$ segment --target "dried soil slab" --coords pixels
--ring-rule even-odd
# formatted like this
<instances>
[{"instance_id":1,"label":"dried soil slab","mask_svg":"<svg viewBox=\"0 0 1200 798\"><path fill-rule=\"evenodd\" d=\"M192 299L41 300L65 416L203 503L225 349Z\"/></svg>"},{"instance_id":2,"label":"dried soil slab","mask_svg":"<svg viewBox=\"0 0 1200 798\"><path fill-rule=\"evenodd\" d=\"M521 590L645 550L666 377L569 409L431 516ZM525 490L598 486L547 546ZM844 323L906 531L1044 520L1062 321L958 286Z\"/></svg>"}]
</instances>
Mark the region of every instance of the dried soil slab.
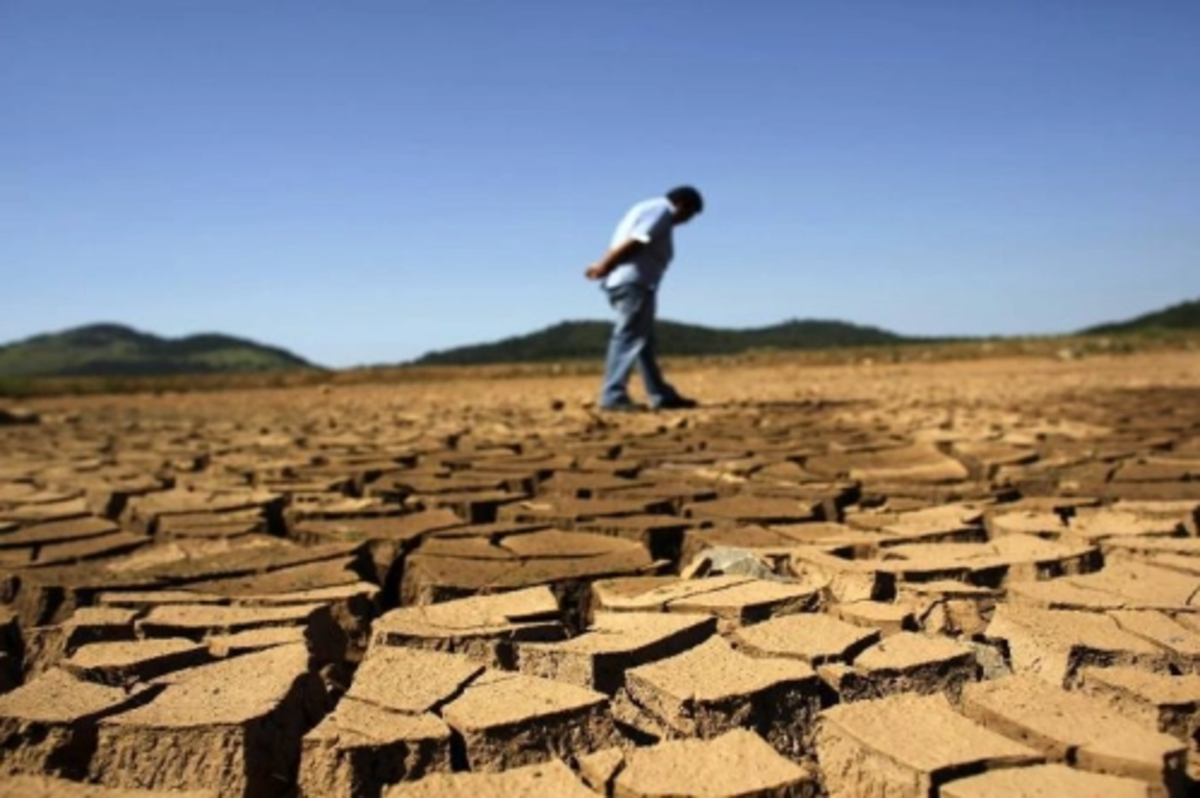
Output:
<instances>
[{"instance_id":1,"label":"dried soil slab","mask_svg":"<svg viewBox=\"0 0 1200 798\"><path fill-rule=\"evenodd\" d=\"M738 729L708 740L676 740L616 753L615 778L611 779L611 794L631 798L666 798L670 796L709 796L713 798L773 798L777 796L794 796L798 798L818 795L820 791L813 771L781 756L755 733ZM598 791L609 792L601 787Z\"/></svg>"},{"instance_id":2,"label":"dried soil slab","mask_svg":"<svg viewBox=\"0 0 1200 798\"><path fill-rule=\"evenodd\" d=\"M345 651L345 636L333 617L328 605L316 604L270 607L206 605L170 605L157 607L136 623L141 635L152 638L175 637L198 641L213 637L258 630L295 628L303 630L306 638L312 641L313 655L321 661L340 661Z\"/></svg>"},{"instance_id":3,"label":"dried soil slab","mask_svg":"<svg viewBox=\"0 0 1200 798\"><path fill-rule=\"evenodd\" d=\"M132 552L150 543L150 539L143 535L118 531L104 535L52 544L41 545L37 547L30 567L41 567L70 564L94 560L101 560Z\"/></svg>"},{"instance_id":4,"label":"dried soil slab","mask_svg":"<svg viewBox=\"0 0 1200 798\"><path fill-rule=\"evenodd\" d=\"M636 516L667 513L672 510L670 500L663 498L622 499L618 498L604 499L575 499L563 497L541 497L509 504L498 511L497 521L548 523L564 529L572 529L576 523L604 518Z\"/></svg>"},{"instance_id":5,"label":"dried soil slab","mask_svg":"<svg viewBox=\"0 0 1200 798\"><path fill-rule=\"evenodd\" d=\"M90 773L99 782L112 787L169 790L215 788L222 794L269 794L295 781L302 735L326 712L326 696L320 679L308 671L308 653L302 645L283 646L174 674L159 695L142 706L102 720Z\"/></svg>"},{"instance_id":6,"label":"dried soil slab","mask_svg":"<svg viewBox=\"0 0 1200 798\"><path fill-rule=\"evenodd\" d=\"M695 526L695 522L663 515L637 515L621 517L610 517L576 522L574 526L576 531L610 536L632 541L641 544L654 559L679 562L685 534Z\"/></svg>"},{"instance_id":7,"label":"dried soil slab","mask_svg":"<svg viewBox=\"0 0 1200 798\"><path fill-rule=\"evenodd\" d=\"M454 512L465 524L483 524L506 520L528 520L526 519L514 519L501 514L505 508L529 498L528 493L498 490L469 490L432 494L414 495L406 500L407 506L429 510L448 509Z\"/></svg>"},{"instance_id":8,"label":"dried soil slab","mask_svg":"<svg viewBox=\"0 0 1200 798\"><path fill-rule=\"evenodd\" d=\"M814 610L820 601L819 589L810 584L801 584L756 579L712 591L679 598L668 603L667 611L672 613L703 614L715 616L722 631L726 631L745 625L767 620L771 618Z\"/></svg>"},{"instance_id":9,"label":"dried soil slab","mask_svg":"<svg viewBox=\"0 0 1200 798\"><path fill-rule=\"evenodd\" d=\"M1001 590L986 588L955 581L946 580L923 583L904 583L897 585L896 603L908 607L913 614L919 627L927 633L970 637L983 634L998 602L1004 596Z\"/></svg>"},{"instance_id":10,"label":"dried soil slab","mask_svg":"<svg viewBox=\"0 0 1200 798\"><path fill-rule=\"evenodd\" d=\"M62 623L54 626L36 627L28 629L24 654L26 673L40 673L54 666L82 646L93 643L127 641L134 640L136 611L127 609L111 607L80 607L72 616Z\"/></svg>"},{"instance_id":11,"label":"dried soil slab","mask_svg":"<svg viewBox=\"0 0 1200 798\"><path fill-rule=\"evenodd\" d=\"M76 565L0 571L0 593L20 618L22 626L26 628L60 623L66 620L79 608L91 605L98 594L109 590L144 590L161 586L154 577L143 574L116 573L95 563L83 563Z\"/></svg>"},{"instance_id":12,"label":"dried soil slab","mask_svg":"<svg viewBox=\"0 0 1200 798\"><path fill-rule=\"evenodd\" d=\"M468 764L473 771L498 771L558 758L569 759L618 743L618 736L608 711L607 696L594 691L561 682L518 674L491 671L469 683L462 695L442 708L442 717L464 740Z\"/></svg>"},{"instance_id":13,"label":"dried soil slab","mask_svg":"<svg viewBox=\"0 0 1200 798\"><path fill-rule=\"evenodd\" d=\"M833 707L822 712L816 747L827 791L831 798L860 798L869 794L894 798L928 798L940 786L960 775L1009 767L1022 767L1042 762L1039 752L1004 738L955 713L944 696L898 695L876 700L856 702Z\"/></svg>"},{"instance_id":14,"label":"dried soil slab","mask_svg":"<svg viewBox=\"0 0 1200 798\"><path fill-rule=\"evenodd\" d=\"M403 783L385 792L386 798L544 798L551 796L558 798L595 798L596 794L584 786L566 765L559 760L550 761L506 770L502 772L435 774L411 783Z\"/></svg>"},{"instance_id":15,"label":"dried soil slab","mask_svg":"<svg viewBox=\"0 0 1200 798\"><path fill-rule=\"evenodd\" d=\"M395 712L416 715L433 711L453 698L486 670L484 666L464 656L416 649L393 647L375 647L359 668L347 696L356 700Z\"/></svg>"},{"instance_id":16,"label":"dried soil slab","mask_svg":"<svg viewBox=\"0 0 1200 798\"><path fill-rule=\"evenodd\" d=\"M46 545L106 536L119 531L119 527L109 519L89 516L66 520L20 527L14 524L7 531L0 527L0 550L19 548L36 549Z\"/></svg>"},{"instance_id":17,"label":"dried soil slab","mask_svg":"<svg viewBox=\"0 0 1200 798\"><path fill-rule=\"evenodd\" d=\"M852 559L853 547L847 547L846 556L839 556L836 549L814 546L807 546L794 549L789 558L788 570L799 578L824 583L826 590L838 604L878 599L891 592L895 585L895 576L887 571L880 561L867 561Z\"/></svg>"},{"instance_id":18,"label":"dried soil slab","mask_svg":"<svg viewBox=\"0 0 1200 798\"><path fill-rule=\"evenodd\" d=\"M430 713L404 714L347 697L303 738L298 780L300 794L306 796L377 796L390 785L403 781L419 779L431 773L451 772L451 731L441 719Z\"/></svg>"},{"instance_id":19,"label":"dried soil slab","mask_svg":"<svg viewBox=\"0 0 1200 798\"><path fill-rule=\"evenodd\" d=\"M203 665L210 659L207 646L188 640L167 638L167 639L122 642L96 643L80 647L68 658L61 662L61 667L83 680L115 686L130 686L137 682L146 682L169 672Z\"/></svg>"},{"instance_id":20,"label":"dried soil slab","mask_svg":"<svg viewBox=\"0 0 1200 798\"><path fill-rule=\"evenodd\" d=\"M1122 598L1125 610L1150 609L1173 611L1182 610L1195 611L1200 608L1200 593L1194 576L1142 563L1129 561L1110 563L1101 571L1080 576L1063 577L1071 584L1081 588L1109 592Z\"/></svg>"},{"instance_id":21,"label":"dried soil slab","mask_svg":"<svg viewBox=\"0 0 1200 798\"><path fill-rule=\"evenodd\" d=\"M130 498L121 520L132 530L146 534L156 534L160 519L173 515L217 514L251 510L256 510L267 516L279 514L282 508L283 498L277 494L265 491L231 489L222 491L173 489Z\"/></svg>"},{"instance_id":22,"label":"dried soil slab","mask_svg":"<svg viewBox=\"0 0 1200 798\"><path fill-rule=\"evenodd\" d=\"M967 480L970 476L968 469L959 461L942 453L932 445L918 444L910 446L879 449L847 453L822 455L808 458L804 464L807 469L817 474L831 478L845 477L850 479L873 482L895 481L925 484L951 483Z\"/></svg>"},{"instance_id":23,"label":"dried soil slab","mask_svg":"<svg viewBox=\"0 0 1200 798\"><path fill-rule=\"evenodd\" d=\"M100 606L130 609L141 611L164 605L222 604L227 600L223 597L213 594L207 594L185 590L157 590L155 591L125 591L100 593L96 598L96 604Z\"/></svg>"},{"instance_id":24,"label":"dried soil slab","mask_svg":"<svg viewBox=\"0 0 1200 798\"><path fill-rule=\"evenodd\" d=\"M515 661L514 644L520 642L544 642L562 640L566 635L557 601L548 588L537 588L462 599L436 604L402 608L383 614L373 625L372 646L405 646L452 653L461 653L487 665L509 668Z\"/></svg>"},{"instance_id":25,"label":"dried soil slab","mask_svg":"<svg viewBox=\"0 0 1200 798\"><path fill-rule=\"evenodd\" d=\"M15 505L7 507L0 506L0 521L11 521L23 526L75 519L90 516L92 512L85 497L79 497L41 503L31 503Z\"/></svg>"},{"instance_id":26,"label":"dried soil slab","mask_svg":"<svg viewBox=\"0 0 1200 798\"><path fill-rule=\"evenodd\" d=\"M962 698L964 714L996 732L1036 748L1051 761L1068 763L1083 770L1135 778L1150 784L1161 794L1180 794L1185 777L1187 747L1176 739L1143 726L1110 708L1103 702L1077 692L1070 692L1032 677L1013 676L966 686Z\"/></svg>"},{"instance_id":27,"label":"dried soil slab","mask_svg":"<svg viewBox=\"0 0 1200 798\"><path fill-rule=\"evenodd\" d=\"M711 615L717 617L720 631L728 631L740 626L775 617L810 610L819 602L819 591L811 585L780 582L737 576L719 576L696 579L681 579L673 577L614 580L592 583L593 597L596 608L616 612L662 612Z\"/></svg>"},{"instance_id":28,"label":"dried soil slab","mask_svg":"<svg viewBox=\"0 0 1200 798\"><path fill-rule=\"evenodd\" d=\"M655 737L665 739L690 737L711 738L737 728L754 728L776 749L794 759L805 754L819 708L821 684L810 666L792 659L756 658L735 651L723 638L715 637L683 654L626 671L626 686L618 695L614 712L621 721Z\"/></svg>"},{"instance_id":29,"label":"dried soil slab","mask_svg":"<svg viewBox=\"0 0 1200 798\"><path fill-rule=\"evenodd\" d=\"M301 644L311 649L315 648L305 627L293 626L284 627L265 627L227 634L210 635L205 639L209 653L214 657L221 659L261 651L279 646ZM325 652L321 652L314 659L326 663L335 661Z\"/></svg>"},{"instance_id":30,"label":"dried soil slab","mask_svg":"<svg viewBox=\"0 0 1200 798\"><path fill-rule=\"evenodd\" d=\"M780 617L738 629L733 633L733 639L739 650L749 655L759 657L776 657L798 659L815 666L831 662L847 662L880 640L880 631L850 624L823 613L804 613Z\"/></svg>"},{"instance_id":31,"label":"dried soil slab","mask_svg":"<svg viewBox=\"0 0 1200 798\"><path fill-rule=\"evenodd\" d=\"M867 649L853 660L852 671L840 682L839 691L842 700L858 700L881 697L898 693L929 694L940 693L956 699L965 684L975 680L980 673L972 649L947 638L903 632L884 639Z\"/></svg>"},{"instance_id":32,"label":"dried soil slab","mask_svg":"<svg viewBox=\"0 0 1200 798\"><path fill-rule=\"evenodd\" d=\"M1084 668L1081 674L1083 691L1107 702L1122 713L1141 723L1144 727L1156 729L1193 745L1200 743L1200 676L1193 674L1177 676L1148 672L1133 668L1116 667L1112 668Z\"/></svg>"},{"instance_id":33,"label":"dried soil slab","mask_svg":"<svg viewBox=\"0 0 1200 798\"><path fill-rule=\"evenodd\" d=\"M366 542L376 569L376 578L381 584L385 583L392 568L404 552L414 547L421 537L432 532L466 526L460 517L448 509L437 509L428 511L381 517L377 516L318 520L308 519L298 522L291 536L304 544Z\"/></svg>"},{"instance_id":34,"label":"dried soil slab","mask_svg":"<svg viewBox=\"0 0 1200 798\"><path fill-rule=\"evenodd\" d=\"M60 669L54 669L0 697L0 749L6 753L0 760L0 774L62 774L79 777L87 772L90 742L95 739L97 724L101 719L130 707L147 696L130 695L123 689L83 681Z\"/></svg>"},{"instance_id":35,"label":"dried soil slab","mask_svg":"<svg viewBox=\"0 0 1200 798\"><path fill-rule=\"evenodd\" d=\"M307 590L269 594L242 596L236 599L237 603L252 606L278 606L324 604L328 606L335 620L348 638L350 658L357 661L369 643L372 621L379 615L379 586L368 582L357 581L351 583Z\"/></svg>"},{"instance_id":36,"label":"dried soil slab","mask_svg":"<svg viewBox=\"0 0 1200 798\"><path fill-rule=\"evenodd\" d=\"M599 609L615 612L666 612L671 602L754 582L753 578L746 576L721 576L689 580L671 576L653 577L631 577L597 581L592 584L592 594L594 606Z\"/></svg>"},{"instance_id":37,"label":"dried soil slab","mask_svg":"<svg viewBox=\"0 0 1200 798\"><path fill-rule=\"evenodd\" d=\"M1182 520L1168 517L1150 516L1139 513L1115 510L1108 508L1084 509L1080 510L1069 522L1070 535L1091 542L1098 542L1113 538L1138 537L1174 537L1186 535Z\"/></svg>"},{"instance_id":38,"label":"dried soil slab","mask_svg":"<svg viewBox=\"0 0 1200 798\"><path fill-rule=\"evenodd\" d=\"M651 560L648 552L637 543L604 536L549 530L508 536L496 543L475 538L431 540L428 555L423 547L407 558L400 596L405 604L430 604L500 590L509 590L539 585L553 585L559 593L571 592L598 578L656 572L662 565Z\"/></svg>"},{"instance_id":39,"label":"dried soil slab","mask_svg":"<svg viewBox=\"0 0 1200 798\"><path fill-rule=\"evenodd\" d=\"M157 791L127 790L116 790L93 784L41 776L18 776L5 779L3 786L7 798L163 798L164 793ZM176 792L170 793L171 798L218 798L217 793L207 790Z\"/></svg>"},{"instance_id":40,"label":"dried soil slab","mask_svg":"<svg viewBox=\"0 0 1200 798\"><path fill-rule=\"evenodd\" d=\"M598 612L586 632L569 640L555 643L525 643L518 646L518 669L525 674L553 679L609 694L615 693L624 683L626 670L675 655L701 643L716 632L716 619L705 616Z\"/></svg>"},{"instance_id":41,"label":"dried soil slab","mask_svg":"<svg viewBox=\"0 0 1200 798\"><path fill-rule=\"evenodd\" d=\"M1042 538L1057 539L1068 533L1069 528L1062 515L1051 510L1004 510L1005 505L1000 505L985 516L985 524L992 539L998 539L1008 535L1028 535Z\"/></svg>"},{"instance_id":42,"label":"dried soil slab","mask_svg":"<svg viewBox=\"0 0 1200 798\"><path fill-rule=\"evenodd\" d=\"M1151 798L1151 787L1145 783L1137 780L1076 770L1060 764L1050 764L1028 767L1003 769L951 781L939 790L940 798L1054 798L1061 796L1108 798Z\"/></svg>"},{"instance_id":43,"label":"dried soil slab","mask_svg":"<svg viewBox=\"0 0 1200 798\"><path fill-rule=\"evenodd\" d=\"M1172 664L1181 672L1190 673L1200 672L1200 633L1178 623L1164 613L1153 611L1115 611L1108 613L1123 630L1149 641L1167 652Z\"/></svg>"},{"instance_id":44,"label":"dried soil slab","mask_svg":"<svg viewBox=\"0 0 1200 798\"><path fill-rule=\"evenodd\" d=\"M542 482L539 489L540 493L547 495L562 495L580 499L599 498L603 497L620 498L620 491L648 487L654 483L647 480L629 479L614 475L582 472L559 471L548 479Z\"/></svg>"},{"instance_id":45,"label":"dried soil slab","mask_svg":"<svg viewBox=\"0 0 1200 798\"><path fill-rule=\"evenodd\" d=\"M877 630L884 636L896 635L902 632L915 630L917 625L911 610L903 605L872 601L858 601L837 605L832 612L843 621L864 628Z\"/></svg>"},{"instance_id":46,"label":"dried soil slab","mask_svg":"<svg viewBox=\"0 0 1200 798\"><path fill-rule=\"evenodd\" d=\"M739 495L727 498L688 504L684 509L684 516L723 523L750 524L791 524L822 520L820 502Z\"/></svg>"},{"instance_id":47,"label":"dried soil slab","mask_svg":"<svg viewBox=\"0 0 1200 798\"><path fill-rule=\"evenodd\" d=\"M1148 670L1165 672L1170 667L1165 653L1152 644L1121 629L1112 618L1088 612L1043 610L1019 606L1003 605L999 607L985 634L989 639L1003 641L1007 646L1013 671L1018 674L1036 676L1053 685L1068 686L1075 683L1080 669L1087 666L1107 666L1128 665Z\"/></svg>"}]
</instances>

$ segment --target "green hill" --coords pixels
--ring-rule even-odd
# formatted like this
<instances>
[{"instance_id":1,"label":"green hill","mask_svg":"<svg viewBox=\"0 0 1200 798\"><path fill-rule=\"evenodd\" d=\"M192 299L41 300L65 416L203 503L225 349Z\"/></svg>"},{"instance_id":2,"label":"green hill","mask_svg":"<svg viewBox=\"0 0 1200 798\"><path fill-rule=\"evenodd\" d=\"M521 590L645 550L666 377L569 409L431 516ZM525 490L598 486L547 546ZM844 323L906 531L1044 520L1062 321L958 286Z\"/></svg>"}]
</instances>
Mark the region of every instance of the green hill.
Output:
<instances>
[{"instance_id":1,"label":"green hill","mask_svg":"<svg viewBox=\"0 0 1200 798\"><path fill-rule=\"evenodd\" d=\"M1164 309L1142 315L1126 321L1103 324L1085 329L1080 333L1086 335L1157 332L1167 330L1200 330L1200 299L1182 302Z\"/></svg>"},{"instance_id":2,"label":"green hill","mask_svg":"<svg viewBox=\"0 0 1200 798\"><path fill-rule=\"evenodd\" d=\"M767 327L748 329L719 329L668 321L659 321L656 328L660 356L721 355L768 349L789 350L902 343L910 339L880 329L835 321L813 320L794 320ZM569 320L533 333L489 343L431 352L413 362L417 365L471 365L604 358L612 326L610 322Z\"/></svg>"},{"instance_id":3,"label":"green hill","mask_svg":"<svg viewBox=\"0 0 1200 798\"><path fill-rule=\"evenodd\" d=\"M247 340L219 334L201 334L175 339L168 339L114 324L95 324L61 332L36 336L0 347L0 377L142 376L205 373L234 373L313 369L314 365L283 349L266 346Z\"/></svg>"}]
</instances>

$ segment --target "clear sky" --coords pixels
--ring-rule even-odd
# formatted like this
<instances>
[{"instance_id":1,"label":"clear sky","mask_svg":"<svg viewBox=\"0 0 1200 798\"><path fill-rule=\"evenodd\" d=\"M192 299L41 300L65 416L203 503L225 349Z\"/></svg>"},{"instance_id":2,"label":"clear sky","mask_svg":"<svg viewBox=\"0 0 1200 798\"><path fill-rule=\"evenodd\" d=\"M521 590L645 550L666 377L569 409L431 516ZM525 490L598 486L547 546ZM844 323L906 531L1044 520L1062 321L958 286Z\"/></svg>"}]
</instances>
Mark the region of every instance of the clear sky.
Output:
<instances>
[{"instance_id":1,"label":"clear sky","mask_svg":"<svg viewBox=\"0 0 1200 798\"><path fill-rule=\"evenodd\" d=\"M1013 334L1058 332L1134 315L1200 295L1200 3L1195 0L368 0L0 0L0 343L95 321L114 321L168 336L213 330L255 338L332 366L402 361L436 349L529 332L565 319L607 318L603 297L581 272L600 255L625 208L680 183L695 183L707 197L707 212L677 234L677 255L659 300L661 317L716 326L759 326L794 318L837 318L912 334Z\"/></svg>"}]
</instances>

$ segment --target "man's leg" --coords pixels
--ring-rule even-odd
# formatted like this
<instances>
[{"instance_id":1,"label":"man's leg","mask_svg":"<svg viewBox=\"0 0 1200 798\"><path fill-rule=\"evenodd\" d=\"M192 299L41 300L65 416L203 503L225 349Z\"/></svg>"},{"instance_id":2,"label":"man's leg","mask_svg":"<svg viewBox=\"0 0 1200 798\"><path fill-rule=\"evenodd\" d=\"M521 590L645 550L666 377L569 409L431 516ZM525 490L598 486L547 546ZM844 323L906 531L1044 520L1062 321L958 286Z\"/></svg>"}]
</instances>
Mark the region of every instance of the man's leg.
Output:
<instances>
[{"instance_id":1,"label":"man's leg","mask_svg":"<svg viewBox=\"0 0 1200 798\"><path fill-rule=\"evenodd\" d=\"M645 337L645 342L638 353L637 364L650 403L654 408L674 400L679 396L663 376L657 360L657 343L655 327L656 311L656 292L650 291L646 297L645 304L648 328Z\"/></svg>"},{"instance_id":2,"label":"man's leg","mask_svg":"<svg viewBox=\"0 0 1200 798\"><path fill-rule=\"evenodd\" d=\"M653 314L648 312L649 292L641 286L628 284L612 289L608 292L610 302L617 315L609 343L604 380L600 398L601 408L629 404L627 384L632 371L653 330Z\"/></svg>"}]
</instances>

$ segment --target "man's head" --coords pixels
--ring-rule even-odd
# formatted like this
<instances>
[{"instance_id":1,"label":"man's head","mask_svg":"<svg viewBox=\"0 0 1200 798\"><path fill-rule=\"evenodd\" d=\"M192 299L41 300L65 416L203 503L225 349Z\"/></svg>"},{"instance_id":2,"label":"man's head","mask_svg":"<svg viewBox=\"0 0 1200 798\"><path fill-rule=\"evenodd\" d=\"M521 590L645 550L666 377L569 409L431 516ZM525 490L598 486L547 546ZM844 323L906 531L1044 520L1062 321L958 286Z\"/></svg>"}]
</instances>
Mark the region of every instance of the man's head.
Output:
<instances>
[{"instance_id":1,"label":"man's head","mask_svg":"<svg viewBox=\"0 0 1200 798\"><path fill-rule=\"evenodd\" d=\"M703 198L699 191L691 186L681 186L672 189L665 195L675 208L675 224L683 224L703 211L704 203Z\"/></svg>"}]
</instances>

